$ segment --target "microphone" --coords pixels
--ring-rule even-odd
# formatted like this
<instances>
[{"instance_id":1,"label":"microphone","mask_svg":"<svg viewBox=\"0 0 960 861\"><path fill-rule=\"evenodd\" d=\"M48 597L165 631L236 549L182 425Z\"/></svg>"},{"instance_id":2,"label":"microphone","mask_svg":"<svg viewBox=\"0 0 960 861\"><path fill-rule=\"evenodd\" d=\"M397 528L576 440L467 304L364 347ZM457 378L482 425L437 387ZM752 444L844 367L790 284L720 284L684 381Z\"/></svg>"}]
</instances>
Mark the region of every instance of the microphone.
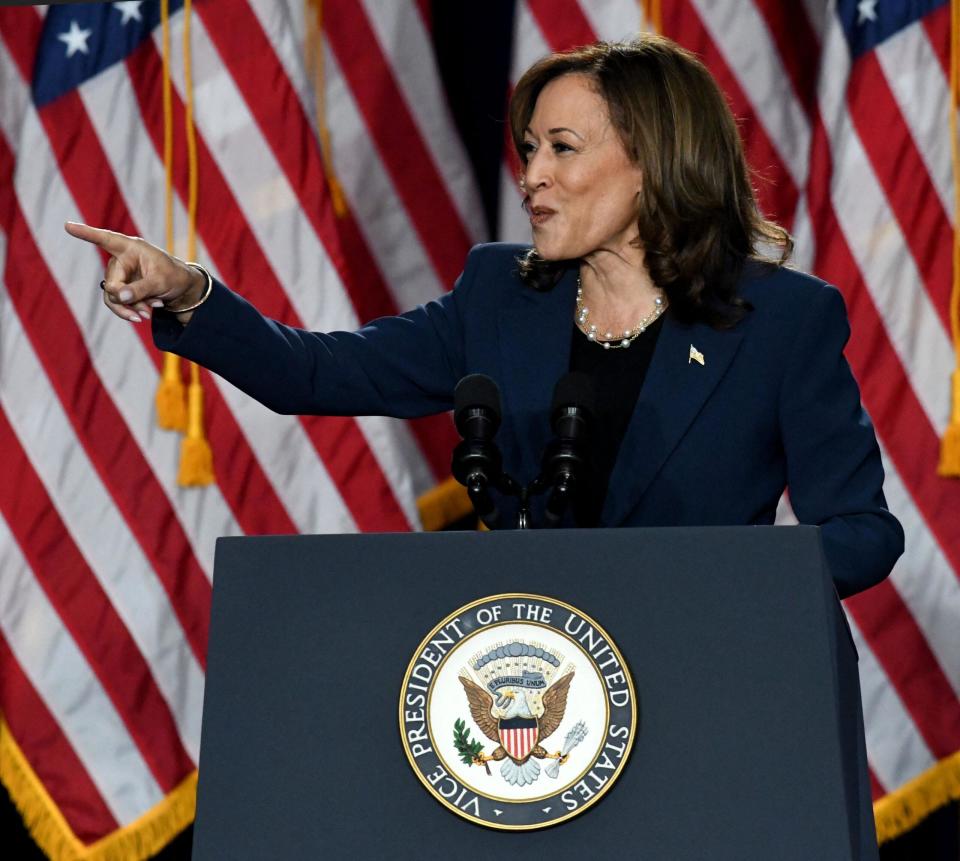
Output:
<instances>
[{"instance_id":1,"label":"microphone","mask_svg":"<svg viewBox=\"0 0 960 861\"><path fill-rule=\"evenodd\" d=\"M454 397L454 419L457 430L464 439L492 440L499 427L501 416L501 400L498 385L489 377L482 374L471 374L461 379L455 388Z\"/></svg>"},{"instance_id":2,"label":"microphone","mask_svg":"<svg viewBox=\"0 0 960 861\"><path fill-rule=\"evenodd\" d=\"M457 481L466 487L476 513L487 527L494 528L499 520L499 513L490 494L490 488L499 486L503 480L501 453L493 441L501 420L501 400L498 386L490 377L480 374L472 374L461 379L454 392L454 423L463 440L453 451L452 474Z\"/></svg>"},{"instance_id":3,"label":"microphone","mask_svg":"<svg viewBox=\"0 0 960 861\"><path fill-rule=\"evenodd\" d=\"M576 492L577 485L589 467L586 448L590 429L596 410L593 390L589 377L579 372L570 372L560 379L555 387L551 415L551 424L555 438L546 448L543 464L543 473L552 489L546 504L545 515L546 525L551 527L557 526Z\"/></svg>"}]
</instances>

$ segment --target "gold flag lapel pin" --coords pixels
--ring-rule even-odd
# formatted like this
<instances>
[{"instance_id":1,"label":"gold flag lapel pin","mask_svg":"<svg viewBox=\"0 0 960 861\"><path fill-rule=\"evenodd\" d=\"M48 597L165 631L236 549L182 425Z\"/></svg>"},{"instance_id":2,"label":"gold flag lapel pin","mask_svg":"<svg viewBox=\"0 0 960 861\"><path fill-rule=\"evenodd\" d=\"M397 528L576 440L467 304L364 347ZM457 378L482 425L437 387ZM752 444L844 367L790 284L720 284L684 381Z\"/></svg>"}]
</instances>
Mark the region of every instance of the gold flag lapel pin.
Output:
<instances>
[{"instance_id":1,"label":"gold flag lapel pin","mask_svg":"<svg viewBox=\"0 0 960 861\"><path fill-rule=\"evenodd\" d=\"M705 366L705 361L704 354L699 351L695 346L691 344L688 359L688 364L695 361L702 366Z\"/></svg>"}]
</instances>

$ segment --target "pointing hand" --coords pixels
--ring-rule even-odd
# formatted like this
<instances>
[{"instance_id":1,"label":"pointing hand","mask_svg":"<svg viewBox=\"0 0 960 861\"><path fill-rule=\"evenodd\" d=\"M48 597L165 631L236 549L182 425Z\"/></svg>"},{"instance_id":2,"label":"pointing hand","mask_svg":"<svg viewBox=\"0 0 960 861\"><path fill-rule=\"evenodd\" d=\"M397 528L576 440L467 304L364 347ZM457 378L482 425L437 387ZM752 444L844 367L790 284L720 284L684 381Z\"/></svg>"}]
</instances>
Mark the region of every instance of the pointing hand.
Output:
<instances>
[{"instance_id":1,"label":"pointing hand","mask_svg":"<svg viewBox=\"0 0 960 861\"><path fill-rule=\"evenodd\" d=\"M111 255L105 270L103 295L106 306L118 316L132 322L150 319L152 309L166 307L175 313L177 307L189 307L199 302L208 284L202 272L140 238L69 221L64 225L68 234L96 245ZM177 316L183 324L189 320L192 312L186 312Z\"/></svg>"}]
</instances>

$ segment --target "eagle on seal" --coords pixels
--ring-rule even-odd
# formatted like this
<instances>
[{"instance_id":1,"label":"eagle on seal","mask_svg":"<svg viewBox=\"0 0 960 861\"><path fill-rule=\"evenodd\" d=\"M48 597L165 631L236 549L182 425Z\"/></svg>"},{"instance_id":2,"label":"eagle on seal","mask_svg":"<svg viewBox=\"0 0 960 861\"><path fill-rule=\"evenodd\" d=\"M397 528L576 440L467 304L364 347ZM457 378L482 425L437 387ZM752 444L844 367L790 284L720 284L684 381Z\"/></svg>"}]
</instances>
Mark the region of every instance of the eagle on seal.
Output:
<instances>
[{"instance_id":1,"label":"eagle on seal","mask_svg":"<svg viewBox=\"0 0 960 861\"><path fill-rule=\"evenodd\" d=\"M499 693L497 698L464 674L459 676L468 701L472 718L481 731L497 746L491 755L479 754L474 757L474 764L483 765L491 761L502 761L500 773L509 784L522 786L533 783L539 777L540 769L537 759L556 759L563 763L568 757L560 752L551 754L540 743L551 736L563 721L569 688L575 673L572 669L542 692L515 688Z\"/></svg>"}]
</instances>

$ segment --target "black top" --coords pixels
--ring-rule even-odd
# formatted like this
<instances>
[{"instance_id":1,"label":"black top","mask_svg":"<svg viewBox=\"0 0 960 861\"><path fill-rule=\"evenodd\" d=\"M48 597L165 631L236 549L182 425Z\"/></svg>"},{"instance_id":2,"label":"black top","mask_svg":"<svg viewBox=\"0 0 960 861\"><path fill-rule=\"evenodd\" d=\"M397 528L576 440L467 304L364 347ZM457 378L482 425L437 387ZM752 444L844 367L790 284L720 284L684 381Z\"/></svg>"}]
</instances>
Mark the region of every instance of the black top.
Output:
<instances>
[{"instance_id":1,"label":"black top","mask_svg":"<svg viewBox=\"0 0 960 861\"><path fill-rule=\"evenodd\" d=\"M574 502L574 517L578 526L586 527L598 525L610 477L621 444L650 364L663 319L662 314L648 329L634 340L628 348L608 349L588 339L574 323L572 335L570 370L586 374L593 382L597 415L592 425L588 446L588 452L591 464L585 483L580 489Z\"/></svg>"}]
</instances>

